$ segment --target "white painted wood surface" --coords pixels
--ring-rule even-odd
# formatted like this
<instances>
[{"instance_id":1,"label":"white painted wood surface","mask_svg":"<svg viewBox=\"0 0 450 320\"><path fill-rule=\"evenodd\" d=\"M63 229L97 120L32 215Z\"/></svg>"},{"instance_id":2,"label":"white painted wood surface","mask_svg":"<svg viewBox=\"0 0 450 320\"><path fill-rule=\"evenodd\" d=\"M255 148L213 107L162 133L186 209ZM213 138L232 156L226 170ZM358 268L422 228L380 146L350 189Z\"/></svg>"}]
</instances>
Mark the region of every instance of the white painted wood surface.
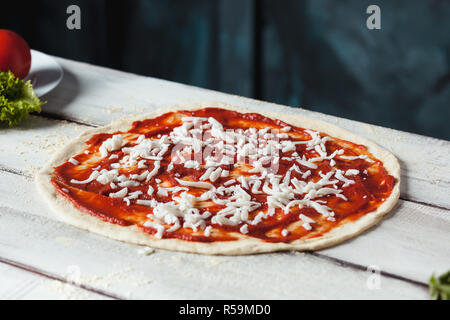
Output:
<instances>
[{"instance_id":1,"label":"white painted wood surface","mask_svg":"<svg viewBox=\"0 0 450 320\"><path fill-rule=\"evenodd\" d=\"M0 264L1 283L0 290L0 300L26 300L33 299L46 300L69 299L73 300L90 299L100 300L107 299L105 296L88 291L67 283L64 283L31 273L6 264Z\"/></svg>"},{"instance_id":2,"label":"white painted wood surface","mask_svg":"<svg viewBox=\"0 0 450 320\"><path fill-rule=\"evenodd\" d=\"M444 272L450 265L450 196L450 146L448 142L302 110L285 110L280 106L161 80L134 75L58 58L65 71L65 78L59 87L45 98L50 102L44 107L44 116L66 119L82 124L32 116L17 128L0 128L0 258L42 272L42 276L0 263L8 272L0 272L0 297L11 298L84 298L133 298L166 299L247 298L273 299L352 298L370 299L387 298L402 299L406 298L421 299L428 298L426 284L432 272ZM359 237L336 247L312 254L280 253L241 257L212 257L159 250L149 256L138 255L136 246L107 239L68 226L56 220L38 194L32 181L33 174L48 161L54 151L91 125L102 125L121 117L146 113L166 104L217 101L244 106L258 110L269 109L302 114L334 123L376 141L396 154L402 162L402 201L380 225ZM81 273L80 284L88 289L72 295L54 292L45 285L34 285L37 280L59 282L61 286L73 289L72 285L63 283L70 266L77 266ZM382 273L380 288L372 290L367 287L371 274L365 270L370 266L380 267ZM25 287L24 292L14 293L14 287ZM46 274L60 280L47 280Z\"/></svg>"}]
</instances>

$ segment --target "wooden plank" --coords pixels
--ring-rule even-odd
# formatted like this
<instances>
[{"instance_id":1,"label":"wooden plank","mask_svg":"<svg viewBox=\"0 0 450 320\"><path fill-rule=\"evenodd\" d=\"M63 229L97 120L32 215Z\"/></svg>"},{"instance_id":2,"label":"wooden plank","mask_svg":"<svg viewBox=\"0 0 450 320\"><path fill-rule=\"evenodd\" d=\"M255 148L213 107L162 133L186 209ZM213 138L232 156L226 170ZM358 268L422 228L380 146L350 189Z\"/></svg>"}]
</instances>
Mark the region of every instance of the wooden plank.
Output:
<instances>
[{"instance_id":1,"label":"wooden plank","mask_svg":"<svg viewBox=\"0 0 450 320\"><path fill-rule=\"evenodd\" d=\"M59 148L63 147L66 143L86 130L88 127L64 121L57 121L35 116L30 116L19 126L0 131L0 168L4 168L31 176L35 173L49 161L51 157Z\"/></svg>"},{"instance_id":2,"label":"wooden plank","mask_svg":"<svg viewBox=\"0 0 450 320\"><path fill-rule=\"evenodd\" d=\"M49 102L44 108L45 112L64 118L95 125L104 125L115 119L149 112L159 107L168 105L215 101L244 106L256 110L268 110L295 114L295 113L330 122L373 140L394 153L401 160L403 181L402 186L402 198L450 209L450 202L448 192L450 185L450 142L339 118L301 109L293 110L274 104L175 83L167 81L135 75L63 59L57 58L65 70L65 76L60 86L46 97Z\"/></svg>"},{"instance_id":3,"label":"wooden plank","mask_svg":"<svg viewBox=\"0 0 450 320\"><path fill-rule=\"evenodd\" d=\"M82 289L73 285L55 280L53 280L16 268L9 265L0 263L0 300L27 300L31 299L48 300L62 299L67 300L90 299L88 300L108 299L107 297Z\"/></svg>"},{"instance_id":4,"label":"wooden plank","mask_svg":"<svg viewBox=\"0 0 450 320\"><path fill-rule=\"evenodd\" d=\"M427 283L432 273L440 274L446 272L450 265L449 245L450 241L450 211L431 207L407 201L400 200L396 208L377 226L354 239L332 248L326 249L318 253L364 266L375 266L386 272L425 283Z\"/></svg>"},{"instance_id":5,"label":"wooden plank","mask_svg":"<svg viewBox=\"0 0 450 320\"><path fill-rule=\"evenodd\" d=\"M77 266L81 272L81 283L103 290L124 298L179 299L294 299L328 298L365 299L423 299L427 297L427 290L412 284L381 276L381 287L377 290L368 289L367 283L372 275L368 272L357 271L305 254L277 254L236 257L213 257L162 251L158 251L150 256L139 257L134 246L98 237L43 217L30 217L17 211L1 208L0 245L2 255L17 261L28 261L31 265L62 275L69 266ZM14 239L13 249L3 243ZM18 232L23 236L17 237Z\"/></svg>"},{"instance_id":6,"label":"wooden plank","mask_svg":"<svg viewBox=\"0 0 450 320\"><path fill-rule=\"evenodd\" d=\"M352 299L405 298L422 299L427 297L427 291L424 287L387 277L381 276L381 287L377 290L368 289L367 282L371 273L347 267L310 254L298 253L281 253L236 257L215 257L158 250L149 256L142 256L137 253L138 246L111 240L67 225L54 219L45 203L40 200L40 196L31 182L16 174L0 172L0 254L2 258L12 260L62 277L70 266L76 266L80 271L82 284L107 292L112 295L124 298L141 298L194 299L217 298L242 299L280 299L343 298Z\"/></svg>"}]
</instances>

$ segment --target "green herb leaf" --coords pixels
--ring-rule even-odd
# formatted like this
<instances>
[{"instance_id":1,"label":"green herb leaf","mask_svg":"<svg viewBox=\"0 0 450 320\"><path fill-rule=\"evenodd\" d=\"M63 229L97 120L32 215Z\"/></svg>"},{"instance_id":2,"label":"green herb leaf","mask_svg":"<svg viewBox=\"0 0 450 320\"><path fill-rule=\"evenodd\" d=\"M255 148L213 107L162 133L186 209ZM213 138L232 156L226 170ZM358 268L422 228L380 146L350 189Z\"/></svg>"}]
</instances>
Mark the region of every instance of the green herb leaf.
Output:
<instances>
[{"instance_id":1,"label":"green herb leaf","mask_svg":"<svg viewBox=\"0 0 450 320\"><path fill-rule=\"evenodd\" d=\"M26 82L17 78L10 72L0 72L0 121L7 121L10 127L19 124L31 112L40 112L43 104L35 94L30 81Z\"/></svg>"},{"instance_id":2,"label":"green herb leaf","mask_svg":"<svg viewBox=\"0 0 450 320\"><path fill-rule=\"evenodd\" d=\"M437 300L450 300L450 269L449 271L445 273L437 278L436 278L434 274L431 277L429 281L429 289L432 299Z\"/></svg>"}]
</instances>

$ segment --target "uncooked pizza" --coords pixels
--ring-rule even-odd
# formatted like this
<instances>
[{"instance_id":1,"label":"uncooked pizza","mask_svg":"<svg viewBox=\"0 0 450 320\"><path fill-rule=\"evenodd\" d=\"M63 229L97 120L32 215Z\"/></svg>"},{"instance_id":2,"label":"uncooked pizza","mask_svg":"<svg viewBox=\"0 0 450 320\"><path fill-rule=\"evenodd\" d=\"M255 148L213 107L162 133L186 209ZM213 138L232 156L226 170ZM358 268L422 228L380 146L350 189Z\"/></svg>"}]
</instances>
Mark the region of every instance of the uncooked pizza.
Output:
<instances>
[{"instance_id":1,"label":"uncooked pizza","mask_svg":"<svg viewBox=\"0 0 450 320\"><path fill-rule=\"evenodd\" d=\"M336 244L355 236L376 223L393 207L399 196L399 164L394 156L370 141L329 124L300 116L294 109L286 108L286 112L275 114L222 105L199 105L167 108L137 120L116 122L106 127L90 130L64 148L38 176L38 183L58 216L70 224L119 240L166 249L212 254L244 254L282 250L315 250Z\"/></svg>"}]
</instances>

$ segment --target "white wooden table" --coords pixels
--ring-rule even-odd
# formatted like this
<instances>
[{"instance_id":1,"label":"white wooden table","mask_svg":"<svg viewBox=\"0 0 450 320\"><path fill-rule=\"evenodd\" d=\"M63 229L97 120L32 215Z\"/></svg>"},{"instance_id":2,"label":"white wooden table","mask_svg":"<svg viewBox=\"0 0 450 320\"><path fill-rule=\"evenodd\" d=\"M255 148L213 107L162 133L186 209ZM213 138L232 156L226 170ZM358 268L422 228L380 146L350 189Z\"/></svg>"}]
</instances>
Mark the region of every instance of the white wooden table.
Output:
<instances>
[{"instance_id":1,"label":"white wooden table","mask_svg":"<svg viewBox=\"0 0 450 320\"><path fill-rule=\"evenodd\" d=\"M428 299L427 282L433 272L441 273L450 268L450 142L366 124L300 109L285 110L282 106L152 78L144 77L63 59L56 58L66 71L62 84L45 98L48 102L39 116L30 116L21 126L13 128L0 127L0 299L36 298L75 299L305 299ZM273 110L301 114L333 123L373 140L391 151L400 159L402 168L402 187L401 200L392 213L377 226L355 239L333 248L312 253L281 253L236 257L206 256L157 250L151 255L139 255L137 246L108 239L74 228L56 220L37 192L32 175L48 161L54 151L89 127L107 124L114 119L145 113L165 105L216 101L248 107L257 110ZM370 268L380 269L380 276L371 274Z\"/></svg>"}]
</instances>

